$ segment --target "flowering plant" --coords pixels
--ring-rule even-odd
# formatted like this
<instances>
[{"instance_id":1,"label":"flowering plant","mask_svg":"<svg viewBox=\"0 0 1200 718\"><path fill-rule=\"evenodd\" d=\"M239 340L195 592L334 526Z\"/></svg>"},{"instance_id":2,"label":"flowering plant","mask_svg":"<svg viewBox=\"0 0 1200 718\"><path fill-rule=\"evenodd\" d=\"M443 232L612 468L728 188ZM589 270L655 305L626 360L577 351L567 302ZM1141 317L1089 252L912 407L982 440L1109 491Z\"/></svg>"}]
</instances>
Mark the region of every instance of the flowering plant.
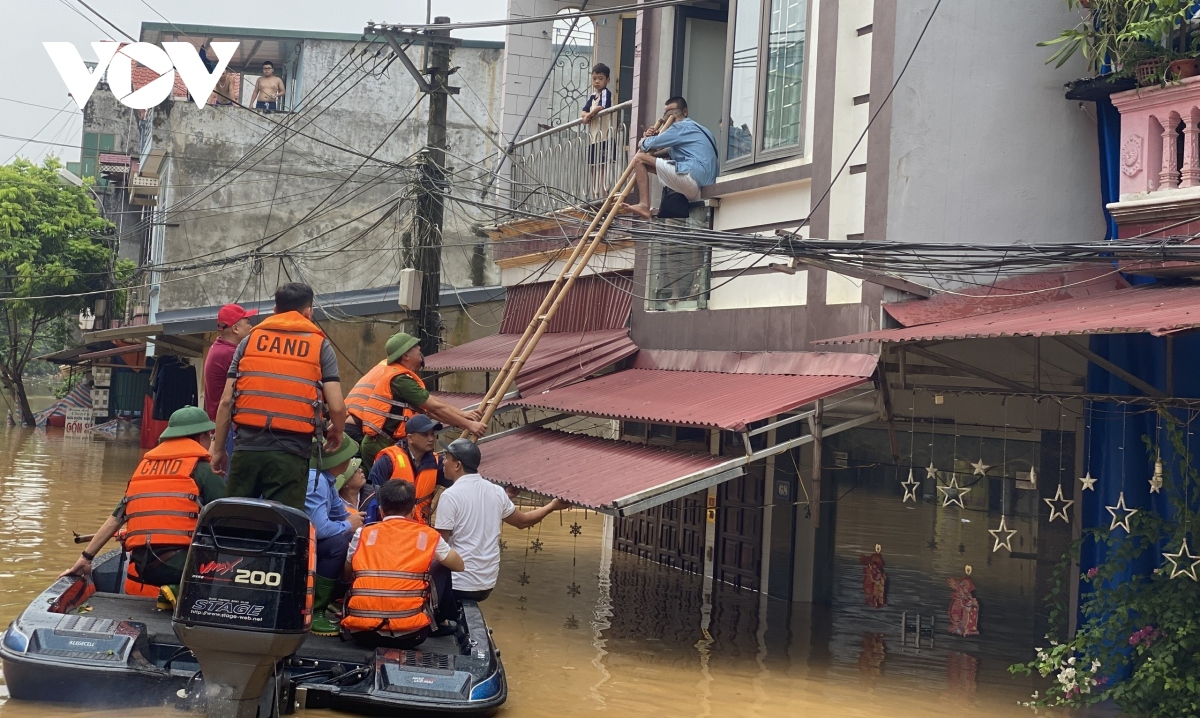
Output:
<instances>
[{"instance_id":1,"label":"flowering plant","mask_svg":"<svg viewBox=\"0 0 1200 718\"><path fill-rule=\"evenodd\" d=\"M1042 696L1036 693L1025 705L1081 707L1109 699L1129 713L1160 718L1200 715L1200 614L1194 608L1200 604L1200 584L1187 573L1173 571L1169 563L1147 575L1136 572L1136 563L1151 555L1161 563L1161 551L1178 549L1185 537L1200 539L1196 513L1187 506L1189 497L1200 497L1200 476L1194 468L1177 420L1163 409L1164 422L1180 470L1164 472L1163 491L1174 509L1169 516L1143 510L1130 518L1130 533L1111 533L1106 526L1086 530L1063 560L1077 559L1080 546L1089 539L1103 549L1104 560L1080 577L1080 624L1074 636L1062 640L1065 633L1065 587L1059 582L1050 616L1058 624L1048 637L1050 649L1038 649L1034 661L1009 667L1010 673L1028 675L1034 671L1052 681ZM1158 449L1147 439L1148 456L1158 456ZM1192 565L1186 558L1178 562L1182 570Z\"/></svg>"}]
</instances>

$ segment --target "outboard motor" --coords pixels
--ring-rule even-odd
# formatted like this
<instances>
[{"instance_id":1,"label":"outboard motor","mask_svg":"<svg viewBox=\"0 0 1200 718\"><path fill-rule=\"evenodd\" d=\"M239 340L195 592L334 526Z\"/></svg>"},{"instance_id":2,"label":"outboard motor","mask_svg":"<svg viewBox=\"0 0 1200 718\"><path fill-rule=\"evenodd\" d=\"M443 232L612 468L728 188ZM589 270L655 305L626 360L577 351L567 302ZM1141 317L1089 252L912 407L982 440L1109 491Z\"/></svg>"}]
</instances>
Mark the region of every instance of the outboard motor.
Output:
<instances>
[{"instance_id":1,"label":"outboard motor","mask_svg":"<svg viewBox=\"0 0 1200 718\"><path fill-rule=\"evenodd\" d=\"M255 499L233 498L210 502L201 513L188 555L173 620L174 632L193 653L201 666L208 718L254 718L268 681L274 673L283 674L278 664L301 646L309 631L312 610L315 534L306 513L277 503Z\"/></svg>"}]
</instances>

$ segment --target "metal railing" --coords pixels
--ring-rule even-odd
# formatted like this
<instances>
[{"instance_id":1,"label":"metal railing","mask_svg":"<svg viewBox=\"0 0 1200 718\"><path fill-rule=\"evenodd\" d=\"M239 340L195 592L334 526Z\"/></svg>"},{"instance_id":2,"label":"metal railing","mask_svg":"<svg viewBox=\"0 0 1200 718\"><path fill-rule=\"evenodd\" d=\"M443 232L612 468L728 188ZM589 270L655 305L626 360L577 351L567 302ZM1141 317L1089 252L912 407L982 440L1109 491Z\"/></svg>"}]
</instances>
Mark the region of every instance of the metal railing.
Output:
<instances>
[{"instance_id":1,"label":"metal railing","mask_svg":"<svg viewBox=\"0 0 1200 718\"><path fill-rule=\"evenodd\" d=\"M600 113L587 125L578 119L536 134L514 144L512 154L512 200L514 209L539 214L602 199L607 196L629 162L628 112L633 104L631 100L616 105Z\"/></svg>"}]
</instances>

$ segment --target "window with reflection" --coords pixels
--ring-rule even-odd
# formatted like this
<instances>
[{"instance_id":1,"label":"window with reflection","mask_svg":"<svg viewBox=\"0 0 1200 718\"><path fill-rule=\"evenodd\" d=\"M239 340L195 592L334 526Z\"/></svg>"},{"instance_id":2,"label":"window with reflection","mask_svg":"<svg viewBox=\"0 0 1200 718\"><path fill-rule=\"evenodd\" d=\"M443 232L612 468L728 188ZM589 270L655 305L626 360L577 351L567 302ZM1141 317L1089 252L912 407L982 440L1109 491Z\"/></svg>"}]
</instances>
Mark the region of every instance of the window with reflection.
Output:
<instances>
[{"instance_id":1,"label":"window with reflection","mask_svg":"<svg viewBox=\"0 0 1200 718\"><path fill-rule=\"evenodd\" d=\"M803 109L803 79L807 0L733 0L731 52L728 72L727 111L724 124L725 140L724 166L734 167L800 152Z\"/></svg>"}]
</instances>

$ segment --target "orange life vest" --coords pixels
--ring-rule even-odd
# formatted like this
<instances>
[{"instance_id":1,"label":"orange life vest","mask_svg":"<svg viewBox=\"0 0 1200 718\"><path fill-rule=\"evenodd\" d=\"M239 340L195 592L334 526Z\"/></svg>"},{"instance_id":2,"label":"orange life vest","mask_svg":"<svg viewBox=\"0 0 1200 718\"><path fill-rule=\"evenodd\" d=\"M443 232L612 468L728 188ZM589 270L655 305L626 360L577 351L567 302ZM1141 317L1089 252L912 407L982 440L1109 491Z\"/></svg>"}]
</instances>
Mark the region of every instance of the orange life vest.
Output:
<instances>
[{"instance_id":1,"label":"orange life vest","mask_svg":"<svg viewBox=\"0 0 1200 718\"><path fill-rule=\"evenodd\" d=\"M391 434L391 439L400 440L406 436L405 423L408 418L420 412L419 408L395 399L392 394L391 381L402 374L411 378L422 388L426 388L423 380L413 371L397 363L380 362L361 379L347 396L345 401L349 414L356 418L366 436L386 435L384 427L389 420L397 421L397 426Z\"/></svg>"},{"instance_id":2,"label":"orange life vest","mask_svg":"<svg viewBox=\"0 0 1200 718\"><path fill-rule=\"evenodd\" d=\"M126 552L149 545L153 549L186 549L190 544L201 508L199 488L192 476L197 463L209 460L209 452L191 438L182 437L165 440L144 455L129 483L125 495L125 523L122 541ZM131 560L127 569L126 592L136 595L157 595L158 587L145 585Z\"/></svg>"},{"instance_id":3,"label":"orange life vest","mask_svg":"<svg viewBox=\"0 0 1200 718\"><path fill-rule=\"evenodd\" d=\"M433 623L433 602L430 571L440 536L436 530L409 519L396 518L363 527L358 545L351 562L354 574L353 583L346 601L346 614L340 625L351 631L377 631L394 635L410 634Z\"/></svg>"},{"instance_id":4,"label":"orange life vest","mask_svg":"<svg viewBox=\"0 0 1200 718\"><path fill-rule=\"evenodd\" d=\"M232 415L234 424L311 435L323 426L321 381L322 374L320 357L324 335L320 328L297 312L286 312L268 318L251 330L244 353L239 362L235 382Z\"/></svg>"},{"instance_id":5,"label":"orange life vest","mask_svg":"<svg viewBox=\"0 0 1200 718\"><path fill-rule=\"evenodd\" d=\"M407 481L415 486L416 503L410 518L425 525L429 524L432 511L432 501L436 491L438 471L437 465L414 472L414 467L410 456L406 449L398 445L392 445L379 452L379 456L388 456L392 463L392 472L389 479ZM438 456L434 453L435 461Z\"/></svg>"}]
</instances>

